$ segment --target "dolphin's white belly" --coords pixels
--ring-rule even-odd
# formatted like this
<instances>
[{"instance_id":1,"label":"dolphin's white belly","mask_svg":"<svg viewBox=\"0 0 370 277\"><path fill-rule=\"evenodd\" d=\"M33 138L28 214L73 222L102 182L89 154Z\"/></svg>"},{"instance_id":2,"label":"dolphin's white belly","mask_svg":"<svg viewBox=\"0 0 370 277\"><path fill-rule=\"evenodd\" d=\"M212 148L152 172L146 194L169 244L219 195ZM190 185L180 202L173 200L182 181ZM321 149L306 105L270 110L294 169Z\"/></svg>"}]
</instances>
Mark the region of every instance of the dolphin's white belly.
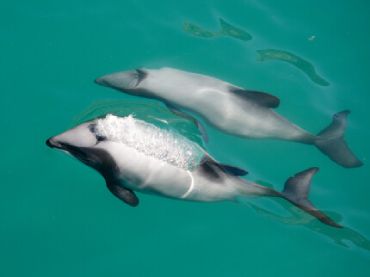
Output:
<instances>
[{"instance_id":1,"label":"dolphin's white belly","mask_svg":"<svg viewBox=\"0 0 370 277\"><path fill-rule=\"evenodd\" d=\"M150 73L146 79L142 82L141 86L147 90L155 93L155 96L177 106L181 107L199 114L211 124L223 131L238 136L254 138L277 138L291 140L298 139L308 134L304 130L280 116L269 108L262 107L246 101L229 91L231 84L211 77L169 68L164 68L159 70L148 70Z\"/></svg>"}]
</instances>

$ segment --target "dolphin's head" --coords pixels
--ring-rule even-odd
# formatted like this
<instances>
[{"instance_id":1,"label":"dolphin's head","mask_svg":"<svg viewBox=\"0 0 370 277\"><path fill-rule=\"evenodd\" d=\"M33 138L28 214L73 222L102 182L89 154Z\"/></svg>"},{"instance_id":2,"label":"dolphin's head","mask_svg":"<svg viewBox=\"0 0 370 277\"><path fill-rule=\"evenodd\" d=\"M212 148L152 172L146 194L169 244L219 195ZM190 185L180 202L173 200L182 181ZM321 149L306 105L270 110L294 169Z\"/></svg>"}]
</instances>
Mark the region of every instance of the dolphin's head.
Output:
<instances>
[{"instance_id":1,"label":"dolphin's head","mask_svg":"<svg viewBox=\"0 0 370 277\"><path fill-rule=\"evenodd\" d=\"M139 85L141 81L145 79L148 73L143 69L135 69L137 70L126 71L113 73L111 74L105 75L96 79L95 78L95 83L104 86L110 87L121 91L130 92L134 92L139 89Z\"/></svg>"},{"instance_id":2,"label":"dolphin's head","mask_svg":"<svg viewBox=\"0 0 370 277\"><path fill-rule=\"evenodd\" d=\"M96 125L95 121L90 121L77 126L60 134L47 139L46 145L50 147L65 151L84 163L92 167L97 168L99 163L99 160L96 155L93 147L101 141L103 141L107 138L102 137L95 131Z\"/></svg>"},{"instance_id":3,"label":"dolphin's head","mask_svg":"<svg viewBox=\"0 0 370 277\"><path fill-rule=\"evenodd\" d=\"M49 147L66 150L64 146L68 146L69 145L77 147L91 147L97 144L98 141L101 140L96 134L94 129L95 123L94 121L89 121L69 130L66 131L58 135L52 137L47 140L46 143Z\"/></svg>"}]
</instances>

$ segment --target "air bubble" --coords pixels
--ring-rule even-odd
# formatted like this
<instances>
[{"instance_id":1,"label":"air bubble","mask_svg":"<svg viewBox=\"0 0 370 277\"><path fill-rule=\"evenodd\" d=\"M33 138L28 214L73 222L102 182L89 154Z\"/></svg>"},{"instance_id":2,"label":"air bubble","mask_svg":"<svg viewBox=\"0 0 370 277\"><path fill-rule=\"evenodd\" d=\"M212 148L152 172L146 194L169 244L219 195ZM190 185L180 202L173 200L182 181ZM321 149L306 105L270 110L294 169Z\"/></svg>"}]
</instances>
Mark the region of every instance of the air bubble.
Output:
<instances>
[{"instance_id":1,"label":"air bubble","mask_svg":"<svg viewBox=\"0 0 370 277\"><path fill-rule=\"evenodd\" d=\"M142 153L181 168L188 170L194 168L200 161L204 154L203 150L195 143L171 131L165 130L157 127L144 121L136 119L131 115L124 117L118 117L111 114L108 114L105 118L97 120L96 131L99 136L104 136L108 140L125 144L125 145L133 148Z\"/></svg>"}]
</instances>

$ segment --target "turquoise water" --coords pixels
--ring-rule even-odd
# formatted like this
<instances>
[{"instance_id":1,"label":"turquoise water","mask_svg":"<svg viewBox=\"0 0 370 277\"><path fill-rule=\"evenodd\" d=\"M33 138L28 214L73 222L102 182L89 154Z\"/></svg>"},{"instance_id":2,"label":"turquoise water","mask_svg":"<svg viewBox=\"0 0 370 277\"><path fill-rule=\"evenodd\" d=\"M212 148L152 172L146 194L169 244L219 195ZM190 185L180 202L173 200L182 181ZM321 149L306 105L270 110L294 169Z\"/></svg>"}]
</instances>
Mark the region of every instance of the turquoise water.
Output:
<instances>
[{"instance_id":1,"label":"turquoise water","mask_svg":"<svg viewBox=\"0 0 370 277\"><path fill-rule=\"evenodd\" d=\"M334 3L317 1L101 1L35 1L4 2L0 4L2 133L0 208L0 276L297 276L370 276L369 177L370 139L368 105L370 97L369 5L364 1L338 1ZM211 75L244 87L270 92L282 99L278 112L314 133L318 132L330 122L332 114L344 109L351 109L346 139L365 165L357 169L345 169L336 165L314 148L305 145L269 140L247 140L225 135L208 126L210 141L206 148L217 160L246 168L250 173L247 179L263 181L281 190L286 177L311 166L319 166L321 170L314 179L311 191L311 200L347 228L339 230L328 227L297 211L287 203L254 199L252 205L225 203L207 204L178 201L140 194L141 205L133 210L110 195L98 174L80 163L45 146L45 139L74 125L103 103L128 100L143 101L94 84L94 78L113 71L142 67L168 66ZM268 50L266 60L260 57Z\"/></svg>"}]
</instances>

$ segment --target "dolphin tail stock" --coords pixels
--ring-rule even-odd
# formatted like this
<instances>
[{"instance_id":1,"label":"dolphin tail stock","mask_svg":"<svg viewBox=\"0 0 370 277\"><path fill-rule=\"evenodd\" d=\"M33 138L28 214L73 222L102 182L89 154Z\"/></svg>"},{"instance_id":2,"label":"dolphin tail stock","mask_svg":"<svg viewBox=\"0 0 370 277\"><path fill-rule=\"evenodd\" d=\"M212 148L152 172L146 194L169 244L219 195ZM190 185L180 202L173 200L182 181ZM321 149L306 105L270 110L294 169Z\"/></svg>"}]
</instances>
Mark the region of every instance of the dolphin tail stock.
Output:
<instances>
[{"instance_id":1,"label":"dolphin tail stock","mask_svg":"<svg viewBox=\"0 0 370 277\"><path fill-rule=\"evenodd\" d=\"M347 117L351 111L347 110L336 113L333 117L331 124L319 133L316 137L314 141L314 145L322 152L335 162L344 167L349 168L359 167L363 165L363 164L354 154L349 148L345 140L344 139L344 135L347 124Z\"/></svg>"},{"instance_id":2,"label":"dolphin tail stock","mask_svg":"<svg viewBox=\"0 0 370 277\"><path fill-rule=\"evenodd\" d=\"M312 178L315 173L320 169L316 167L313 167L302 171L287 179L283 191L279 192L271 188L263 186L256 184L254 184L252 188L253 192L251 194L251 188L244 188L242 191L245 195L250 194L261 196L279 197L284 199L288 201L302 210L309 214L313 216L325 224L332 226L332 227L341 228L342 226L337 223L328 216L319 210L309 201L308 196Z\"/></svg>"}]
</instances>

